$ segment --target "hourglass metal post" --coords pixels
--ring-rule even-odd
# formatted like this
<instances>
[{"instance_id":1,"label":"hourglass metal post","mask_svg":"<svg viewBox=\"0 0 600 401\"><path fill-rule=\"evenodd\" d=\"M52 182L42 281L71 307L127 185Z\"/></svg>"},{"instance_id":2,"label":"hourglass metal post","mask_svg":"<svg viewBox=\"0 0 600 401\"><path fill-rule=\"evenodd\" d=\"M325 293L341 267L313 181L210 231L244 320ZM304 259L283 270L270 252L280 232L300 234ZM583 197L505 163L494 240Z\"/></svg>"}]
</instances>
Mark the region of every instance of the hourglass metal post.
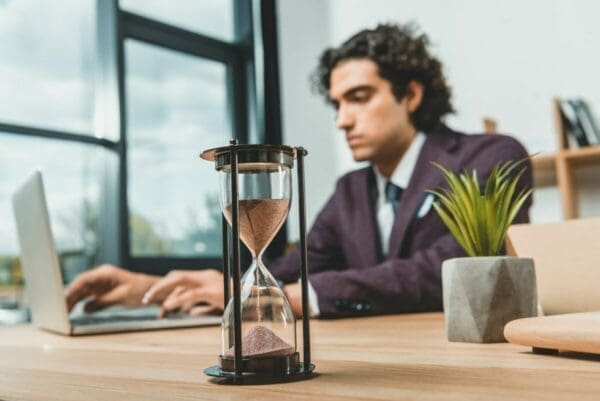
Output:
<instances>
[{"instance_id":1,"label":"hourglass metal post","mask_svg":"<svg viewBox=\"0 0 600 401\"><path fill-rule=\"evenodd\" d=\"M239 215L238 173L238 160L237 147L238 141L235 139L231 141L231 181L232 201L231 205L232 209L232 233L233 261L234 321L234 373L235 371L234 381L237 382L240 378L242 374L242 352L241 329L241 300L240 279L241 275L240 260Z\"/></svg>"},{"instance_id":2,"label":"hourglass metal post","mask_svg":"<svg viewBox=\"0 0 600 401\"><path fill-rule=\"evenodd\" d=\"M222 230L223 268L224 294L224 305L226 305L229 299L230 295L229 281L230 277L229 268L229 253L228 246L229 236L227 227L228 225L227 221L224 215L223 215L221 220Z\"/></svg>"},{"instance_id":3,"label":"hourglass metal post","mask_svg":"<svg viewBox=\"0 0 600 401\"><path fill-rule=\"evenodd\" d=\"M303 147L296 148L298 182L299 204L299 220L301 260L301 280L302 300L303 338L304 364L309 367L311 362L310 343L310 332L308 296L308 265L307 254L306 231L305 202L304 164L304 156L308 153Z\"/></svg>"}]
</instances>

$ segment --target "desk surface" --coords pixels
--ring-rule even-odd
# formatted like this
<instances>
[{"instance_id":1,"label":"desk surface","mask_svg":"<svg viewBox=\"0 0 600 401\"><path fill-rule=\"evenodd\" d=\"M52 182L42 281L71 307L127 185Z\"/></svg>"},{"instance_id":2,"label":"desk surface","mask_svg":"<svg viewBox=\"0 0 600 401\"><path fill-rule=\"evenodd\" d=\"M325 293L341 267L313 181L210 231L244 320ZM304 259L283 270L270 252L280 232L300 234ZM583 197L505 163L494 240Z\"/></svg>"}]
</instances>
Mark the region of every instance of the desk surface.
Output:
<instances>
[{"instance_id":1,"label":"desk surface","mask_svg":"<svg viewBox=\"0 0 600 401\"><path fill-rule=\"evenodd\" d=\"M211 383L202 370L216 363L220 347L220 327L215 327L66 338L25 326L0 329L0 399L5 400L203 400L400 400L404 399L427 400L500 400L534 399L539 400L598 400L600 392L600 358L571 354L560 356L533 355L527 347L505 344L476 344L450 343L446 341L442 314L419 314L312 322L313 356L319 376L307 381L273 385L228 386Z\"/></svg>"}]
</instances>

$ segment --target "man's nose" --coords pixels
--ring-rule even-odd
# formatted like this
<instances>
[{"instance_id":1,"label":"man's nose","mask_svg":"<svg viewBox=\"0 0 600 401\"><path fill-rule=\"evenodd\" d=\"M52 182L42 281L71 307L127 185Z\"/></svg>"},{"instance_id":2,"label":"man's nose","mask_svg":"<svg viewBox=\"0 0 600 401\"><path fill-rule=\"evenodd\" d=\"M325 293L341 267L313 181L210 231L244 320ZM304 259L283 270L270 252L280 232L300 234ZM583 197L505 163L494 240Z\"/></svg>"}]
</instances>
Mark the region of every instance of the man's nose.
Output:
<instances>
[{"instance_id":1,"label":"man's nose","mask_svg":"<svg viewBox=\"0 0 600 401\"><path fill-rule=\"evenodd\" d=\"M337 111L336 124L338 129L344 130L348 130L352 127L354 123L354 119L352 115L348 109L344 107L340 107Z\"/></svg>"}]
</instances>

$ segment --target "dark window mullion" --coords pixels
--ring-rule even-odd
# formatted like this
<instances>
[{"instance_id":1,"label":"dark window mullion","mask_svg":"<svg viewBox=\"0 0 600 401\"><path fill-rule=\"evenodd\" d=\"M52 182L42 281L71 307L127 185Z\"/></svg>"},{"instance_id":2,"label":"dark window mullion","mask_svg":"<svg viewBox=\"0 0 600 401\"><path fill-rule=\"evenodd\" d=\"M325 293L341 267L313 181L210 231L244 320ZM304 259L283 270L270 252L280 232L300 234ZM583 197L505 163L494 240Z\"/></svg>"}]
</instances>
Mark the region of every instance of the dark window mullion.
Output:
<instances>
[{"instance_id":1,"label":"dark window mullion","mask_svg":"<svg viewBox=\"0 0 600 401\"><path fill-rule=\"evenodd\" d=\"M229 63L235 59L240 50L239 45L223 41L167 24L135 14L124 11L120 11L123 33L123 37L134 39L155 45L175 50L205 58L225 63Z\"/></svg>"},{"instance_id":2,"label":"dark window mullion","mask_svg":"<svg viewBox=\"0 0 600 401\"><path fill-rule=\"evenodd\" d=\"M280 95L279 82L277 30L276 21L276 7L275 0L255 0L251 3L255 7L253 11L255 26L253 30L254 36L253 41L255 52L254 58L262 57L261 62L257 63L258 68L256 72L255 85L261 85L261 90L256 94L257 113L261 113L258 136L262 143L275 144L283 144L280 108ZM283 254L287 243L287 221L272 241L264 256L272 259Z\"/></svg>"},{"instance_id":3,"label":"dark window mullion","mask_svg":"<svg viewBox=\"0 0 600 401\"><path fill-rule=\"evenodd\" d=\"M129 217L128 182L129 167L128 162L128 154L127 105L126 100L127 92L125 86L126 75L125 44L127 24L123 17L124 13L119 8L117 0L117 6L115 12L115 18L117 22L116 67L117 67L118 83L119 112L120 118L119 125L120 137L119 190L119 213L120 259L125 266L129 269L133 269L130 248L130 221Z\"/></svg>"},{"instance_id":4,"label":"dark window mullion","mask_svg":"<svg viewBox=\"0 0 600 401\"><path fill-rule=\"evenodd\" d=\"M236 62L229 64L227 71L227 88L228 96L227 103L229 111L229 117L232 135L233 138L237 138L242 143L248 143L248 115L247 100L246 75L244 65L244 61L242 57L238 56Z\"/></svg>"},{"instance_id":5,"label":"dark window mullion","mask_svg":"<svg viewBox=\"0 0 600 401\"><path fill-rule=\"evenodd\" d=\"M133 271L156 275L164 275L173 269L184 270L196 270L206 268L222 268L222 258L206 258L173 256L169 256L159 255L161 256L132 257L127 268Z\"/></svg>"},{"instance_id":6,"label":"dark window mullion","mask_svg":"<svg viewBox=\"0 0 600 401\"><path fill-rule=\"evenodd\" d=\"M92 144L98 145L113 151L117 151L118 147L118 143L104 138L99 138L91 135L79 134L41 128L3 123L0 123L0 132L10 134L20 135L32 137L40 137L65 141Z\"/></svg>"},{"instance_id":7,"label":"dark window mullion","mask_svg":"<svg viewBox=\"0 0 600 401\"><path fill-rule=\"evenodd\" d=\"M122 179L125 160L124 143L124 124L122 52L120 48L121 38L121 30L118 15L118 0L96 0L97 12L97 62L95 99L96 117L99 123L96 128L99 132L117 137L116 150L119 159L117 166L107 160L104 165L104 174L101 187L101 200L99 210L99 218L101 222L99 241L100 245L98 259L104 263L112 263L125 266L123 235L124 231L123 216L123 189L126 184Z\"/></svg>"}]
</instances>

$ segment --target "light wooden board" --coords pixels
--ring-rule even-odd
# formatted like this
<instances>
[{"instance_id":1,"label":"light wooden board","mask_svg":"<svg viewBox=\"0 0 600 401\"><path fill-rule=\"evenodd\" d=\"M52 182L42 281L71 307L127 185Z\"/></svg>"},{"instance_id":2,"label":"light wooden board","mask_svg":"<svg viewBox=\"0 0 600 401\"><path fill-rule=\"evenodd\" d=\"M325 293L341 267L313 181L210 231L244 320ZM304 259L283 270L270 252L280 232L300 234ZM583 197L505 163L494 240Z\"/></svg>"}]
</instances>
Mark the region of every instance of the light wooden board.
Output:
<instances>
[{"instance_id":1,"label":"light wooden board","mask_svg":"<svg viewBox=\"0 0 600 401\"><path fill-rule=\"evenodd\" d=\"M560 223L528 224L511 225L507 234L507 252L511 255L533 258L535 264L538 300L541 304L545 315L560 314L600 310L600 292L598 288L600 281L600 247L598 243L600 236L600 218L564 221Z\"/></svg>"},{"instance_id":2,"label":"light wooden board","mask_svg":"<svg viewBox=\"0 0 600 401\"><path fill-rule=\"evenodd\" d=\"M505 326L505 336L511 343L549 350L566 351L571 351L600 354L600 312L570 314L518 319Z\"/></svg>"},{"instance_id":3,"label":"light wooden board","mask_svg":"<svg viewBox=\"0 0 600 401\"><path fill-rule=\"evenodd\" d=\"M451 343L446 340L442 313L431 314L401 315L331 321L313 321L312 328L314 362L318 376L311 380L284 384L236 387L213 384L203 373L204 368L216 363L220 347L220 327L210 327L68 338L40 331L28 326L0 329L0 400L80 401L85 400L293 400L566 400L597 400L600 393L600 362L565 358L540 357L531 353L529 348L510 344L479 344Z\"/></svg>"}]
</instances>

